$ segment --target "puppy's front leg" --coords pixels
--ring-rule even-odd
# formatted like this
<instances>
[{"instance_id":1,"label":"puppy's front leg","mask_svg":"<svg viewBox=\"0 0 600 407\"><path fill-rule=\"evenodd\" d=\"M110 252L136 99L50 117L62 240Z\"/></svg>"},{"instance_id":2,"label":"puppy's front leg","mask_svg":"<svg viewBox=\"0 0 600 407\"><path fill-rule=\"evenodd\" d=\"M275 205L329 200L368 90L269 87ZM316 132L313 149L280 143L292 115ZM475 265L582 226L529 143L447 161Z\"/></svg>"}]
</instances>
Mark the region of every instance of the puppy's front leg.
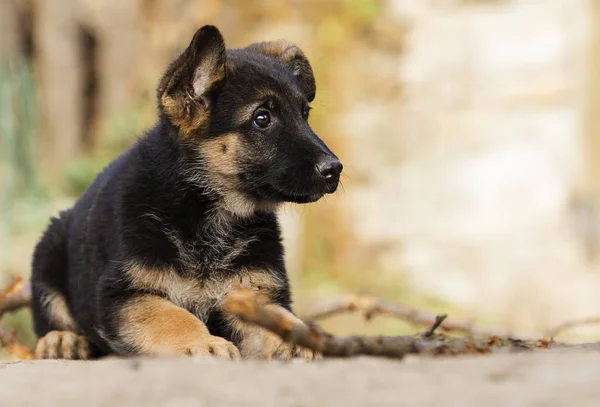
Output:
<instances>
[{"instance_id":1,"label":"puppy's front leg","mask_svg":"<svg viewBox=\"0 0 600 407\"><path fill-rule=\"evenodd\" d=\"M126 302L119 312L117 332L119 339L140 354L151 355L184 355L213 356L225 359L239 359L239 351L232 343L222 338L210 334L205 324L188 311L175 305L166 299L153 295L141 295Z\"/></svg>"},{"instance_id":2,"label":"puppy's front leg","mask_svg":"<svg viewBox=\"0 0 600 407\"><path fill-rule=\"evenodd\" d=\"M242 358L247 359L288 360L295 357L311 360L320 358L320 355L309 349L303 348L288 342L283 341L279 336L262 328L245 323L236 318L231 315L230 322L240 338L238 344ZM279 305L275 304L270 304L265 307L274 307L289 313L291 317L302 323L299 319Z\"/></svg>"}]
</instances>

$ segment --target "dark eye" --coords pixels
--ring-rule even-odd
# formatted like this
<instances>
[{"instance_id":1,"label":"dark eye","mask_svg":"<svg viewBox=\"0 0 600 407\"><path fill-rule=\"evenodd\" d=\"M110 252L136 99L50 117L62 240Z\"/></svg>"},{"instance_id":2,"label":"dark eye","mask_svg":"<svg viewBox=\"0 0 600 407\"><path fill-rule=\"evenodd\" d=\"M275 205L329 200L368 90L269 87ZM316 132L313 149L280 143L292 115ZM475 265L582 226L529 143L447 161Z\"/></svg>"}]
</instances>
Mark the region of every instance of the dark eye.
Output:
<instances>
[{"instance_id":1,"label":"dark eye","mask_svg":"<svg viewBox=\"0 0 600 407\"><path fill-rule=\"evenodd\" d=\"M310 110L310 107L303 109L302 115L304 119L308 119Z\"/></svg>"},{"instance_id":2,"label":"dark eye","mask_svg":"<svg viewBox=\"0 0 600 407\"><path fill-rule=\"evenodd\" d=\"M265 128L269 126L271 122L271 118L269 112L265 111L259 111L254 117L254 123L257 127L261 128Z\"/></svg>"}]
</instances>

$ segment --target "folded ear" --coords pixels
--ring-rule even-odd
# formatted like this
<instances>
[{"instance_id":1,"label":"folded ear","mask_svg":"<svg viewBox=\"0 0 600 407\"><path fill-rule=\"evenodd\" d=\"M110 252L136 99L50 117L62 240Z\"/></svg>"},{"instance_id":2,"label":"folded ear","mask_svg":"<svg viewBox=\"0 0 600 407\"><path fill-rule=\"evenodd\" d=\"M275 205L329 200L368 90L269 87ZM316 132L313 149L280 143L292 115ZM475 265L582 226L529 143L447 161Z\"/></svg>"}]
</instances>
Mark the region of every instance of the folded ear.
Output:
<instances>
[{"instance_id":1,"label":"folded ear","mask_svg":"<svg viewBox=\"0 0 600 407\"><path fill-rule=\"evenodd\" d=\"M280 39L280 41L266 42L253 44L245 49L261 53L275 59L285 67L288 68L297 79L301 90L310 103L314 98L316 93L316 84L312 68L307 58L301 50L295 45Z\"/></svg>"},{"instance_id":2,"label":"folded ear","mask_svg":"<svg viewBox=\"0 0 600 407\"><path fill-rule=\"evenodd\" d=\"M205 122L209 114L215 92L221 87L225 79L226 50L224 40L218 29L213 26L204 26L197 31L188 47L170 66L160 82L158 89L158 96L160 105L173 124L179 127L183 133L189 133L198 128Z\"/></svg>"}]
</instances>

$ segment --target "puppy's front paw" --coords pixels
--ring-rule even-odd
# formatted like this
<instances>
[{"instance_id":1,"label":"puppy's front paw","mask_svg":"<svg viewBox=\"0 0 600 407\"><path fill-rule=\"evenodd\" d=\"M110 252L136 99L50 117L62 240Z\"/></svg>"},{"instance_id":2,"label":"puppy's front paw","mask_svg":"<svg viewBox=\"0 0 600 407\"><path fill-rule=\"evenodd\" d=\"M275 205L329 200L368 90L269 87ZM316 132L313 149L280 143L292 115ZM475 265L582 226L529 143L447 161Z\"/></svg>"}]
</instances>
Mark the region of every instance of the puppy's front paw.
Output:
<instances>
[{"instance_id":1,"label":"puppy's front paw","mask_svg":"<svg viewBox=\"0 0 600 407\"><path fill-rule=\"evenodd\" d=\"M265 336L264 357L269 360L289 360L293 358L302 358L308 360L315 360L320 358L320 354L316 353L309 349L300 347L291 343L285 342L279 337L273 334L269 333Z\"/></svg>"},{"instance_id":2,"label":"puppy's front paw","mask_svg":"<svg viewBox=\"0 0 600 407\"><path fill-rule=\"evenodd\" d=\"M84 360L89 358L90 354L89 343L84 337L69 331L51 331L43 337L38 340L35 351L36 358L41 359L77 359Z\"/></svg>"},{"instance_id":3,"label":"puppy's front paw","mask_svg":"<svg viewBox=\"0 0 600 407\"><path fill-rule=\"evenodd\" d=\"M212 356L220 359L231 360L240 360L240 353L237 347L232 343L220 337L209 335L211 336L206 336L191 344L187 348L187 354L200 357L207 357Z\"/></svg>"},{"instance_id":4,"label":"puppy's front paw","mask_svg":"<svg viewBox=\"0 0 600 407\"><path fill-rule=\"evenodd\" d=\"M294 353L294 357L299 358L300 358L311 361L314 360L320 360L323 358L321 353L305 348L296 345Z\"/></svg>"}]
</instances>

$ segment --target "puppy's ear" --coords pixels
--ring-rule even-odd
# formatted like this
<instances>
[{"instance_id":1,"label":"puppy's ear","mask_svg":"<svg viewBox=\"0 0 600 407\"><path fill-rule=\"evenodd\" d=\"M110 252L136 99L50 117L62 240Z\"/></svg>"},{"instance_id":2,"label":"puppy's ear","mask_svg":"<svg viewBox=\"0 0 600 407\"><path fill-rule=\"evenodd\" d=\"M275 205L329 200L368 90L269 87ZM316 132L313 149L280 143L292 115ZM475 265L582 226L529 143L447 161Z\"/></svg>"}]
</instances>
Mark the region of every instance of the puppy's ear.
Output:
<instances>
[{"instance_id":1,"label":"puppy's ear","mask_svg":"<svg viewBox=\"0 0 600 407\"><path fill-rule=\"evenodd\" d=\"M312 68L307 58L301 50L295 45L280 39L280 41L256 43L246 48L248 50L262 53L280 62L284 67L288 68L297 79L299 87L309 102L314 100L316 92L316 84Z\"/></svg>"},{"instance_id":2,"label":"puppy's ear","mask_svg":"<svg viewBox=\"0 0 600 407\"><path fill-rule=\"evenodd\" d=\"M180 128L182 133L188 134L202 126L208 118L215 94L225 81L226 71L226 49L222 35L215 26L204 26L197 31L188 47L170 66L160 82L157 92L160 106L172 123Z\"/></svg>"}]
</instances>

